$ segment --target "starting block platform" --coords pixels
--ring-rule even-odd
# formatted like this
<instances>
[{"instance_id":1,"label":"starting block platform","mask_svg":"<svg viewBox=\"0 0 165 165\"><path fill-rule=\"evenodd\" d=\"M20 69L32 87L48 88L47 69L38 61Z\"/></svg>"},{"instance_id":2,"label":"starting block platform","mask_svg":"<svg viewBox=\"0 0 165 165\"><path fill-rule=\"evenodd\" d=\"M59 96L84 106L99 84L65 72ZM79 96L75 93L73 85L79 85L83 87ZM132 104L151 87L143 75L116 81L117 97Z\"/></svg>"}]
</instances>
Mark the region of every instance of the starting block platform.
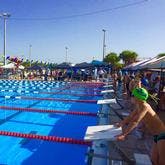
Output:
<instances>
[{"instance_id":1,"label":"starting block platform","mask_svg":"<svg viewBox=\"0 0 165 165\"><path fill-rule=\"evenodd\" d=\"M86 133L84 139L84 140L88 141L99 140L107 140L111 141L115 140L115 136L118 135L122 133L122 128L120 127L118 128L113 125L101 125L97 126L89 126L86 131Z\"/></svg>"},{"instance_id":2,"label":"starting block platform","mask_svg":"<svg viewBox=\"0 0 165 165\"><path fill-rule=\"evenodd\" d=\"M137 165L152 165L152 163L148 155L146 154L142 154L134 153L134 155L136 162Z\"/></svg>"},{"instance_id":3,"label":"starting block platform","mask_svg":"<svg viewBox=\"0 0 165 165\"><path fill-rule=\"evenodd\" d=\"M116 100L117 99L106 99L102 100L98 100L97 103L98 104L106 104L117 103Z\"/></svg>"},{"instance_id":4,"label":"starting block platform","mask_svg":"<svg viewBox=\"0 0 165 165\"><path fill-rule=\"evenodd\" d=\"M110 90L105 90L101 91L101 94L112 93L115 91L112 89Z\"/></svg>"},{"instance_id":5,"label":"starting block platform","mask_svg":"<svg viewBox=\"0 0 165 165\"><path fill-rule=\"evenodd\" d=\"M111 84L107 85L102 86L105 88L112 87L114 86Z\"/></svg>"},{"instance_id":6,"label":"starting block platform","mask_svg":"<svg viewBox=\"0 0 165 165\"><path fill-rule=\"evenodd\" d=\"M127 112L123 112L121 113L123 117L124 115L126 117L130 115L131 114Z\"/></svg>"}]
</instances>

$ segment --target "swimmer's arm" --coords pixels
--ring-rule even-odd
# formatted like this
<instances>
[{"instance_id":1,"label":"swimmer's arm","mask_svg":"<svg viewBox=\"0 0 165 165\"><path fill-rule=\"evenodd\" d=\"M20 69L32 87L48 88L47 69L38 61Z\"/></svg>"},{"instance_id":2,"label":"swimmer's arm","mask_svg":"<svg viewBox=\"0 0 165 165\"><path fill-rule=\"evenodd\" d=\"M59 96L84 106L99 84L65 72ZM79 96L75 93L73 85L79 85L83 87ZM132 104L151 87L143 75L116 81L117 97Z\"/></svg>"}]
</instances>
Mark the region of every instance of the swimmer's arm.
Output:
<instances>
[{"instance_id":1,"label":"swimmer's arm","mask_svg":"<svg viewBox=\"0 0 165 165\"><path fill-rule=\"evenodd\" d=\"M127 117L123 119L125 120L123 120L118 124L122 127L127 124L129 124L129 122L133 119L131 118L135 118L133 117L137 114L137 110L133 110L135 111L132 111L130 115Z\"/></svg>"},{"instance_id":2,"label":"swimmer's arm","mask_svg":"<svg viewBox=\"0 0 165 165\"><path fill-rule=\"evenodd\" d=\"M124 130L122 135L127 136L140 122L144 117L146 115L147 111L147 109L142 110L144 111L141 110L138 114L137 112L136 116L133 117L128 126L125 130Z\"/></svg>"}]
</instances>

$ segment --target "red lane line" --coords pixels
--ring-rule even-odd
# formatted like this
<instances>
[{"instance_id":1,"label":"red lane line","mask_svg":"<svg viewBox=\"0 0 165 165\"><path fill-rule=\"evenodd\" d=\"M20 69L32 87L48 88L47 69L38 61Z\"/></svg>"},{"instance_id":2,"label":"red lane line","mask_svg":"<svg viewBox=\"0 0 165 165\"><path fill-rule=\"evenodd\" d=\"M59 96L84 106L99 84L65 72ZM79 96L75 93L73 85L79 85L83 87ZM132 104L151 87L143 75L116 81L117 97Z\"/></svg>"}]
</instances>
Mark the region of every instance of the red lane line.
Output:
<instances>
[{"instance_id":1,"label":"red lane line","mask_svg":"<svg viewBox=\"0 0 165 165\"><path fill-rule=\"evenodd\" d=\"M27 108L13 107L4 106L0 106L0 109L11 110L15 110L28 112L32 112L47 113L60 113L65 114L76 115L91 116L96 117L97 115L96 113L88 112L84 112L80 111L82 112L73 111L69 111L55 110L47 110L43 109L31 108Z\"/></svg>"},{"instance_id":2,"label":"red lane line","mask_svg":"<svg viewBox=\"0 0 165 165\"><path fill-rule=\"evenodd\" d=\"M102 96L102 94L81 94L67 93L59 93L61 95L67 95L80 96ZM40 92L38 93L45 94L59 94L55 92Z\"/></svg>"},{"instance_id":3,"label":"red lane line","mask_svg":"<svg viewBox=\"0 0 165 165\"><path fill-rule=\"evenodd\" d=\"M55 101L60 101L69 102L73 102L88 103L97 103L97 100L77 100L65 99L51 98L43 98L33 97L21 96L21 99L34 100L40 100Z\"/></svg>"},{"instance_id":4,"label":"red lane line","mask_svg":"<svg viewBox=\"0 0 165 165\"><path fill-rule=\"evenodd\" d=\"M68 143L73 144L84 145L91 146L92 144L93 143L89 142L83 140L70 138L66 137L50 136L41 135L31 134L24 133L14 132L4 131L0 131L0 135L8 136L17 137L25 138L34 139L49 141L55 142Z\"/></svg>"}]
</instances>

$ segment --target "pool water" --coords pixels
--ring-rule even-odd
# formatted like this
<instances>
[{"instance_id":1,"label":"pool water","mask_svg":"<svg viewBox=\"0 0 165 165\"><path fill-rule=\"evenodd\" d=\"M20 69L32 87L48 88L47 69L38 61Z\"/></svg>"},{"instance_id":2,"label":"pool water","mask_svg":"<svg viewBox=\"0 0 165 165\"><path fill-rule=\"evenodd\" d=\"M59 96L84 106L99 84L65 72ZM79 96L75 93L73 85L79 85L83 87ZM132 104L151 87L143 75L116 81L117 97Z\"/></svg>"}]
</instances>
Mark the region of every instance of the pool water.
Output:
<instances>
[{"instance_id":1,"label":"pool water","mask_svg":"<svg viewBox=\"0 0 165 165\"><path fill-rule=\"evenodd\" d=\"M78 86L72 86L68 83L62 82L55 82L33 81L34 82L27 81L1 80L0 83L0 131L7 131L24 133L28 133L53 136L66 137L77 139L83 139L88 126L95 125L97 124L97 117L74 115L63 114L47 113L25 112L19 111L5 110L2 106L12 107L29 108L34 108L50 110L80 111L97 113L99 109L98 105L95 103L91 103L67 102L46 100L24 99L16 99L15 96L25 96L35 98L37 97L42 98L61 98L65 99L86 100L98 100L100 96L88 96L85 94L96 94L95 90L90 87L90 88ZM34 139L27 139L15 137L4 136L0 135L0 164L15 165L19 164L28 165L56 165L85 165L85 155L89 146L84 145L80 145L74 144L53 142ZM69 95L69 93L76 94L82 94L80 95ZM11 96L11 98L5 98L5 96Z\"/></svg>"}]
</instances>

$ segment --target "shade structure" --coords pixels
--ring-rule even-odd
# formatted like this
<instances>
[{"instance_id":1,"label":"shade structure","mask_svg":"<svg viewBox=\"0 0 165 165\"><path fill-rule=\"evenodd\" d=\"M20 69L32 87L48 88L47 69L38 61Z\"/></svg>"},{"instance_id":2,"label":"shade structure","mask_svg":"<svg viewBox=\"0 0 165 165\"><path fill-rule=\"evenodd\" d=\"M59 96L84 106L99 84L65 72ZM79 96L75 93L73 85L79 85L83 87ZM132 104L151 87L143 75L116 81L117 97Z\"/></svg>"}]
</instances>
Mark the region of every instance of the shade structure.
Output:
<instances>
[{"instance_id":1,"label":"shade structure","mask_svg":"<svg viewBox=\"0 0 165 165\"><path fill-rule=\"evenodd\" d=\"M22 65L21 64L18 68L22 70L26 68Z\"/></svg>"},{"instance_id":2,"label":"shade structure","mask_svg":"<svg viewBox=\"0 0 165 165\"><path fill-rule=\"evenodd\" d=\"M16 68L22 70L25 68L23 65L19 65L18 68L14 63L10 63L3 66L0 66L0 68L5 69L15 69Z\"/></svg>"},{"instance_id":3,"label":"shade structure","mask_svg":"<svg viewBox=\"0 0 165 165\"><path fill-rule=\"evenodd\" d=\"M159 63L158 61L162 62L160 61L163 60L165 57L161 57L159 58L155 57L151 59L144 63L139 65L139 69L146 69L153 64L158 62ZM155 69L153 65L150 69ZM160 68L160 64L159 67L157 64L157 68Z\"/></svg>"},{"instance_id":4,"label":"shade structure","mask_svg":"<svg viewBox=\"0 0 165 165\"><path fill-rule=\"evenodd\" d=\"M76 68L84 69L88 68L92 68L94 66L90 63L84 62L82 63L77 64L73 67Z\"/></svg>"},{"instance_id":5,"label":"shade structure","mask_svg":"<svg viewBox=\"0 0 165 165\"><path fill-rule=\"evenodd\" d=\"M60 64L55 67L55 68L60 69L68 69L72 67L71 64L64 62Z\"/></svg>"},{"instance_id":6,"label":"shade structure","mask_svg":"<svg viewBox=\"0 0 165 165\"><path fill-rule=\"evenodd\" d=\"M1 68L6 69L13 69L17 67L13 64L15 63L10 63L8 64L7 64L3 66L1 66Z\"/></svg>"},{"instance_id":7,"label":"shade structure","mask_svg":"<svg viewBox=\"0 0 165 165\"><path fill-rule=\"evenodd\" d=\"M94 60L90 63L95 67L103 67L108 66L108 64L102 61Z\"/></svg>"},{"instance_id":8,"label":"shade structure","mask_svg":"<svg viewBox=\"0 0 165 165\"><path fill-rule=\"evenodd\" d=\"M33 66L26 68L29 70L43 70L44 68L44 67L37 65L33 65Z\"/></svg>"},{"instance_id":9,"label":"shade structure","mask_svg":"<svg viewBox=\"0 0 165 165\"><path fill-rule=\"evenodd\" d=\"M149 61L148 58L147 60L143 60L138 62L135 62L123 68L123 70L138 70L140 65L145 63L145 62Z\"/></svg>"},{"instance_id":10,"label":"shade structure","mask_svg":"<svg viewBox=\"0 0 165 165\"><path fill-rule=\"evenodd\" d=\"M161 59L147 65L146 67L149 69L165 69L165 57Z\"/></svg>"}]
</instances>

